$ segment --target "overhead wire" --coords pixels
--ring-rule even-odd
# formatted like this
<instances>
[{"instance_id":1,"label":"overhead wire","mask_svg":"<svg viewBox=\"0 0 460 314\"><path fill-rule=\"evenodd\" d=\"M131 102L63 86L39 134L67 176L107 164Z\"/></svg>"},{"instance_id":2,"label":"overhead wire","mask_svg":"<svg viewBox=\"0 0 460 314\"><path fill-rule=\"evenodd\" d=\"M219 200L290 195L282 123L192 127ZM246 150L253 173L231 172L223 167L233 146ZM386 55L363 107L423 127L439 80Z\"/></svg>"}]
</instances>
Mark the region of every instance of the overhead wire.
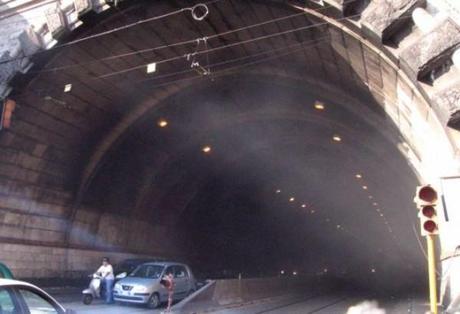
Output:
<instances>
[{"instance_id":1,"label":"overhead wire","mask_svg":"<svg viewBox=\"0 0 460 314\"><path fill-rule=\"evenodd\" d=\"M287 54L293 53L317 46L317 45L322 43L329 39L329 36L324 36L311 41L305 41L301 42L291 45L254 54L232 59L227 60L215 63L209 65L211 68L224 65L231 63L237 62L243 60L257 57L261 55L284 50L298 46L303 46L298 49L291 51L287 52ZM137 81L136 83L142 83L148 81L160 79L165 77L172 76L179 74L195 72L193 69L188 69L190 70L174 72L170 74L166 74L162 76L158 76ZM272 60L267 58L278 58L281 56L277 55L278 56L269 56L266 58L260 60L263 61ZM252 62L243 64L237 66L243 67L252 65ZM306 43L312 43L312 45L305 46ZM216 74L213 71L212 74ZM196 78L201 78L200 76Z\"/></svg>"},{"instance_id":2,"label":"overhead wire","mask_svg":"<svg viewBox=\"0 0 460 314\"><path fill-rule=\"evenodd\" d=\"M310 24L306 26L296 28L278 32L253 38L246 40L240 41L222 46L216 47L201 51L195 53L197 54L202 54L216 51L236 46L250 43L270 38L284 35L299 31L305 30L322 26L330 24L327 22L320 22L318 23ZM95 77L98 78L105 78L121 74L140 69L144 68L150 63L147 63L127 68L122 70L109 72L105 74ZM174 61L185 58L187 55L177 56L155 62L157 65ZM356 17L361 14L357 14L347 17L339 18L335 20L341 20ZM195 42L198 40L196 39L191 42ZM204 38L209 39L209 36ZM400 17L403 18L408 18L406 17Z\"/></svg>"},{"instance_id":3,"label":"overhead wire","mask_svg":"<svg viewBox=\"0 0 460 314\"><path fill-rule=\"evenodd\" d=\"M18 21L1 21L0 19L0 26L4 25L21 24L27 23L28 21L33 20L42 20L46 19L46 14L41 13L39 14L22 15L18 13L18 14L13 15L6 18L5 19L11 18L12 19L16 18L17 17L22 19ZM324 10L333 7L332 5L328 4L327 4L322 7L317 9L317 11ZM348 1L344 1L344 4L350 3L356 1L354 0L346 0ZM8 4L9 2L13 2L18 0L13 0L5 3L1 3L0 5ZM226 1L224 0L217 0L220 1ZM111 8L117 8L115 6ZM119 12L121 12L120 9Z\"/></svg>"},{"instance_id":4,"label":"overhead wire","mask_svg":"<svg viewBox=\"0 0 460 314\"><path fill-rule=\"evenodd\" d=\"M96 34L87 36L70 42L54 46L46 50L39 51L32 54L0 61L1 64L24 58L29 58L37 54L44 53L54 49L68 46L85 40L103 36L121 30L170 16L189 10L194 7L187 7L161 15L142 20L117 28ZM90 64L96 62L115 59L135 54L139 54L151 51L192 43L196 41L196 38L175 44L167 45L135 51L130 53L121 54L79 64ZM301 12L290 15L255 24L251 26L243 27L239 29L227 31L219 34L211 35L207 37L209 39L230 34L236 32L267 24L281 21L299 16L306 15L306 12ZM317 12L330 8L333 5L328 4L323 7L313 10ZM225 0L213 0L203 3L206 5ZM68 68L65 66L61 67L57 67L53 69L49 69L49 71ZM47 72L48 69L39 71L28 73L34 73ZM359 16L360 14L346 17L347 18L353 18ZM71 65L67 67L79 66L76 63Z\"/></svg>"},{"instance_id":5,"label":"overhead wire","mask_svg":"<svg viewBox=\"0 0 460 314\"><path fill-rule=\"evenodd\" d=\"M201 51L196 52L198 55L206 53L218 51L224 49L233 47L258 41L263 40L270 38L284 35L299 31L305 30L329 24L327 22L318 23L278 32L257 37L217 47L211 48ZM122 70L110 72L96 77L94 79L105 78L125 73L146 67L149 63L131 67ZM177 56L165 59L155 62L157 65L181 59L187 56Z\"/></svg>"},{"instance_id":6,"label":"overhead wire","mask_svg":"<svg viewBox=\"0 0 460 314\"><path fill-rule=\"evenodd\" d=\"M205 51L201 51L200 53L207 53L210 51L214 51L239 45L268 38L285 34L314 27L321 25L328 24L326 23L315 23L317 24L312 24L302 27L272 34L270 34L251 39L250 40L242 41L210 49ZM164 62L169 62L186 57L184 56L177 56L163 60L161 60L156 64ZM109 72L110 76L120 74L119 70L113 72ZM61 90L54 88L38 91L40 93L44 91L57 90ZM125 73L135 69L131 68L121 71ZM91 79L103 78L107 75L102 75ZM133 68L140 68L145 68L146 64L139 66ZM24 93L16 94L17 95L21 95ZM180 71L183 72L188 72L186 71ZM304 14L306 13L301 13Z\"/></svg>"},{"instance_id":7,"label":"overhead wire","mask_svg":"<svg viewBox=\"0 0 460 314\"><path fill-rule=\"evenodd\" d=\"M171 12L141 20L118 27L105 31L87 36L64 43L56 45L46 50L40 50L29 55L19 57L11 58L4 60L0 61L0 64L8 63L16 60L25 58L29 58L35 55L65 47L71 46L84 41L97 38L123 30L147 23L153 21L161 19L178 14L184 12L188 11L192 12L193 9L199 5L206 5L216 3L223 0L213 0L204 3L200 3L196 5L179 9Z\"/></svg>"},{"instance_id":8,"label":"overhead wire","mask_svg":"<svg viewBox=\"0 0 460 314\"><path fill-rule=\"evenodd\" d=\"M163 49L170 48L196 43L197 38L188 40L170 44L163 45L155 47L138 50L127 53L119 54L85 62L55 67L53 68L48 68L40 71L30 72L28 73L36 73L57 71L65 69L87 65L95 63L102 62L129 56L134 55L150 52ZM269 24L304 15L306 14L303 12L291 15L273 19L243 27L207 36L205 38L209 40L220 37L250 29Z\"/></svg>"},{"instance_id":9,"label":"overhead wire","mask_svg":"<svg viewBox=\"0 0 460 314\"><path fill-rule=\"evenodd\" d=\"M306 26L301 27L258 37L249 39L250 40L241 41L230 44L209 49L199 52L199 54L207 53L248 43L278 36L284 35L290 33L320 26L329 24L326 22L319 22L321 23L310 24ZM117 71L110 72L91 79L99 79L112 76L119 74L124 73L135 70L140 68L144 68L147 64L142 65L133 67ZM295 15L274 19L267 21L244 27L235 30L231 30L221 33L224 34L228 34L233 32L242 30L267 24L276 20L283 19L291 18ZM155 63L157 64L166 63L185 58L185 56L177 56L159 61ZM338 20L351 18L359 16L361 14L356 14L356 15L340 18ZM300 12L302 13L295 14L296 16L305 15L305 12ZM222 34L216 34L211 36L217 37ZM187 42L195 42L196 38L195 40ZM213 0L216 1L221 1L219 0Z\"/></svg>"},{"instance_id":10,"label":"overhead wire","mask_svg":"<svg viewBox=\"0 0 460 314\"><path fill-rule=\"evenodd\" d=\"M30 74L53 72L70 68L82 66L99 62L107 61L132 55L135 55L167 48L170 48L193 43L200 39L194 39L176 43L164 45L156 47L139 50L89 61L81 63L73 64L51 68L28 72ZM133 23L97 34L92 35L67 43L53 47L52 49L63 47L80 42L85 40L102 36L124 29L169 16L191 9L193 7L187 7L159 16L153 17ZM268 24L274 23L299 16L306 15L305 11L294 14L277 18L232 30L227 31L205 37L208 40L234 33L250 29ZM102 78L124 73L145 67L149 64L145 64L121 70L110 72L100 76L97 78ZM329 24L326 22L320 22L296 29L268 36L267 38L286 34L295 31L307 29ZM173 61L182 58L182 55L167 59L154 63L158 64ZM360 16L362 14L357 14L340 18L336 20L348 19ZM220 48L213 48L198 53L207 53L225 48L226 47ZM240 44L249 43L253 41L264 39L265 37L245 41ZM318 11L326 9L332 5L329 5L313 11ZM206 4L210 4L223 0L214 0L212 1L206 2ZM0 61L0 64L14 60L12 59ZM228 45L228 47L233 47L239 43ZM17 57L13 59L21 59L25 57ZM39 51L41 52L45 52L50 50Z\"/></svg>"},{"instance_id":11,"label":"overhead wire","mask_svg":"<svg viewBox=\"0 0 460 314\"><path fill-rule=\"evenodd\" d=\"M240 57L222 61L208 65L212 68L213 67L220 66L252 58L258 57L258 56L275 52L281 51L298 46L302 46L302 47L290 53L310 48L322 43L326 42L331 37L327 36L323 36L314 40L308 40L301 42L296 43L291 45L269 50L265 50L262 52ZM165 74L135 81L130 81L126 84L133 85L143 83L149 81L159 80L165 78L183 74L192 73L196 71L190 68L189 69ZM55 91L62 91L62 89L55 88L51 88L52 89L32 90L28 89L29 93L31 91L41 96L46 92ZM19 94L15 94L15 97L20 96L27 94L28 93L23 93ZM201 76L192 77L196 79L202 78ZM164 85L164 83L160 85L155 85L155 87L162 86ZM243 67L251 64L242 64ZM99 89L99 91L105 91L105 89ZM261 61L265 61L267 59L260 59ZM311 43L313 45L306 45ZM173 84L176 81L172 81ZM277 56L273 56L276 58Z\"/></svg>"}]
</instances>

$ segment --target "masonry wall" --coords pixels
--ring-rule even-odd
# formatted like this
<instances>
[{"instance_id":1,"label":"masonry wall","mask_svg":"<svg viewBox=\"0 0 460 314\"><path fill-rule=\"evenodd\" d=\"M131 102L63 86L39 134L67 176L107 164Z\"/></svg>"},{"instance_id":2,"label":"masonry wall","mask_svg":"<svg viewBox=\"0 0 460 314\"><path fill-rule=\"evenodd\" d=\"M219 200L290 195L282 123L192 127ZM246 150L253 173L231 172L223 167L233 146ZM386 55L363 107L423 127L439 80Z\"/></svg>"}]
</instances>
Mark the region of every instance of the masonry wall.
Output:
<instances>
[{"instance_id":1,"label":"masonry wall","mask_svg":"<svg viewBox=\"0 0 460 314\"><path fill-rule=\"evenodd\" d=\"M119 263L121 260L134 257L147 256L145 255L107 251L77 249L58 247L15 244L0 243L0 260L9 266L16 278L81 278L93 272L100 264L102 256L108 256L113 264Z\"/></svg>"},{"instance_id":2,"label":"masonry wall","mask_svg":"<svg viewBox=\"0 0 460 314\"><path fill-rule=\"evenodd\" d=\"M33 190L22 187L16 188L0 184L0 261L10 267L17 278L52 278L59 277L76 278L88 275L100 262L102 256L109 256L115 264L125 258L140 257L157 257L183 259L180 255L175 239L170 237L171 231L166 227L153 225L132 217L113 214L102 214L101 209L91 208L82 209L77 212L74 222L70 223L68 218L70 207L65 205L65 200L61 199L61 204L48 202L39 200L39 196L34 196ZM66 241L66 234L71 227L69 241Z\"/></svg>"}]
</instances>

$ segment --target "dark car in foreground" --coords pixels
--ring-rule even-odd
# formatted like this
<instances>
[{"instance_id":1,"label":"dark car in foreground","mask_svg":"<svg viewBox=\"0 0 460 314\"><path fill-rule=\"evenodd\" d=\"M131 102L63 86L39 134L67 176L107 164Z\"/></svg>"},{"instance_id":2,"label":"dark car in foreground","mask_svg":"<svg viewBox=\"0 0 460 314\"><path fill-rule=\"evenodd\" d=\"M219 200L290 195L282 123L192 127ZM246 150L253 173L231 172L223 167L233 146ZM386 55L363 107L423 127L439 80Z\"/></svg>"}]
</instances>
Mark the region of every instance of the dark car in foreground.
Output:
<instances>
[{"instance_id":1,"label":"dark car in foreground","mask_svg":"<svg viewBox=\"0 0 460 314\"><path fill-rule=\"evenodd\" d=\"M37 313L62 314L74 314L74 310L67 310L48 294L41 289L31 284L21 281L6 279L0 279L0 313L4 314Z\"/></svg>"}]
</instances>

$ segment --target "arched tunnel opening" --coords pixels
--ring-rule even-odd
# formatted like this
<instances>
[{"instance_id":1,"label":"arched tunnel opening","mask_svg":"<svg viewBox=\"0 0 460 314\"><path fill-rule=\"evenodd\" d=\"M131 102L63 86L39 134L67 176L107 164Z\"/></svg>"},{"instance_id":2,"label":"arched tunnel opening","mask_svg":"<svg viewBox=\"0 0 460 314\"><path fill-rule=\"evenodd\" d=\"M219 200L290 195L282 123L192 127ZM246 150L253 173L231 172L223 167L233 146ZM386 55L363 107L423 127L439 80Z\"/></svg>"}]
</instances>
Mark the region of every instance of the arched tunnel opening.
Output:
<instances>
[{"instance_id":1,"label":"arched tunnel opening","mask_svg":"<svg viewBox=\"0 0 460 314\"><path fill-rule=\"evenodd\" d=\"M349 284L355 289L362 288L379 290L414 287L417 292L421 287L416 279L423 274L424 268L412 207L413 187L417 182L415 175L398 148L398 132L376 103L367 94L366 103L353 106L344 105L340 98L326 96L308 85L299 85L296 81L242 74L207 80L196 86L182 90L144 116L107 158L88 188L82 206L111 212L120 216L120 220L139 219L154 225L164 226L182 254L194 264L196 273L221 278L279 276L283 273L334 277ZM128 247L137 243L130 243L121 226L115 226L114 230Z\"/></svg>"},{"instance_id":2,"label":"arched tunnel opening","mask_svg":"<svg viewBox=\"0 0 460 314\"><path fill-rule=\"evenodd\" d=\"M385 36L385 47L373 43L374 38L355 29L360 18L372 19L372 2L359 1L337 16L314 6L299 7L299 2L219 0L206 3L209 14L202 19L191 14L198 1L132 1L110 2L98 12L77 12L82 25L69 33L48 25L51 38L60 38L46 49L30 56L35 65L12 79L10 99L18 103L9 128L0 130L0 212L2 249L13 253L2 257L22 279L81 278L102 255L112 256L117 262L127 258L152 257L187 262L198 278L303 278L351 293L376 293L388 296L426 293L426 255L413 199L416 186L423 180L422 165L438 158L421 149L424 140L445 144L455 142L455 136L445 134L431 115L431 106L403 63L389 55L413 42L414 23L401 16L399 25L408 26ZM427 119L432 132L419 125L420 117ZM40 258L29 259L26 251L35 249Z\"/></svg>"}]
</instances>

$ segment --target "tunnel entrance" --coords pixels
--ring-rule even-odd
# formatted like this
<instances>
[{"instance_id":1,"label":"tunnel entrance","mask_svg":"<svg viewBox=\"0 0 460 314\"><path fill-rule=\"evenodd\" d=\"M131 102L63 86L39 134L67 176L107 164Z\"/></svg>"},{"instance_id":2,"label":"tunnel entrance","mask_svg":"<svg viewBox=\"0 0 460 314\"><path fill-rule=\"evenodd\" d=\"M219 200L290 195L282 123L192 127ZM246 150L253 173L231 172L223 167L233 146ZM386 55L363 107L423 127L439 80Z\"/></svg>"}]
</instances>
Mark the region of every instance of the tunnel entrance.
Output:
<instances>
[{"instance_id":1,"label":"tunnel entrance","mask_svg":"<svg viewBox=\"0 0 460 314\"><path fill-rule=\"evenodd\" d=\"M437 156L427 155L421 145L424 139L447 151L449 141L419 90L385 53L331 19L318 20L317 10L310 14L285 4L254 1L215 1L209 5L210 15L202 21L184 12L114 32L110 31L120 26L187 7L186 1L127 1L99 15L90 13L82 17L85 25L64 37L61 45L35 57L34 70L16 78L12 96L20 106L12 128L0 134L1 143L8 155L2 169L5 205L3 239L15 245L47 247L46 256L62 253L55 267L44 266L40 276L31 265L17 269L23 277L81 275L103 251L120 258L145 255L189 261L200 275L217 277L302 275L332 277L360 287L401 287L418 291L425 266L412 199L415 185L426 175L423 159L428 164ZM416 123L427 116L433 128L423 140L416 136L426 131ZM13 263L23 256L10 257Z\"/></svg>"},{"instance_id":2,"label":"tunnel entrance","mask_svg":"<svg viewBox=\"0 0 460 314\"><path fill-rule=\"evenodd\" d=\"M193 262L197 271L219 277L256 276L279 276L281 271L300 274L337 276L341 278L368 277L390 278L400 272L410 281L423 271L423 257L417 243L416 220L412 212L412 188L418 180L398 149L398 132L379 107L370 97L366 103L344 104L341 97L324 94L317 88L291 80L240 73L236 75L208 80L177 93L144 117L109 155L88 189L81 206L94 210L105 209L101 219L115 216L121 225L111 224L119 245L123 247L145 243L128 229L123 230L123 221L141 220L155 226L165 228L181 252Z\"/></svg>"}]
</instances>

